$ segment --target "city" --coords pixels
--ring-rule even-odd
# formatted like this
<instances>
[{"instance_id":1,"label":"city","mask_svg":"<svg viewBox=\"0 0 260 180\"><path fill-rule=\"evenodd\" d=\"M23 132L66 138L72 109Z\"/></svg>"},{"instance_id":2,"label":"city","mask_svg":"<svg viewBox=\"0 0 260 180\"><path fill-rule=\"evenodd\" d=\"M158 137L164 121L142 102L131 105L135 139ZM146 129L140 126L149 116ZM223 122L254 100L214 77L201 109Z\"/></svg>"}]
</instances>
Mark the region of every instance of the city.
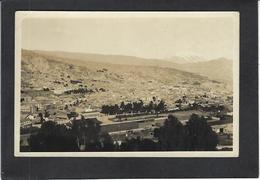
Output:
<instances>
[{"instance_id":1,"label":"city","mask_svg":"<svg viewBox=\"0 0 260 180\"><path fill-rule=\"evenodd\" d=\"M84 129L70 137L75 138L75 148L64 149L64 151L113 151L186 150L184 146L169 148L161 147L162 141L160 131L165 127L167 121L179 121L184 132L183 138L185 139L192 118L202 119L206 126L212 127L209 132L217 137L214 148L196 148L190 150L222 150L232 151L233 146L233 96L231 88L225 83L207 78L203 76L165 67L141 66L136 66L132 68L128 65L102 63L84 62L83 66L81 61L73 60L74 64L68 63L70 59L42 52L23 50L22 63L22 74L20 128L20 151L45 151L34 144L32 139L38 137L43 125L53 122L52 127L59 125L70 132L74 132L76 124L83 127L90 122L95 125L97 138L92 140L101 143L103 138L111 143L110 148L95 148L87 147L88 140L93 134L88 136ZM138 146L131 147L131 143L149 143L143 149ZM48 150L55 152L55 148ZM148 74L156 74L148 76Z\"/></svg>"}]
</instances>

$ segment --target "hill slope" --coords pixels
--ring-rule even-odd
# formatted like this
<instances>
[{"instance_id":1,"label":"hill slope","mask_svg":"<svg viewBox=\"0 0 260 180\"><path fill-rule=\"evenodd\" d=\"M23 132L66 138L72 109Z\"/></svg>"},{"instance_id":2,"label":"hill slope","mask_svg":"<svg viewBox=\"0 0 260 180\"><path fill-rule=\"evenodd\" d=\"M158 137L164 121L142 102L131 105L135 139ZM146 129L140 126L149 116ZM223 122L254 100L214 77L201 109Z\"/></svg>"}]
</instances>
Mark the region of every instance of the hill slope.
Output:
<instances>
[{"instance_id":1,"label":"hill slope","mask_svg":"<svg viewBox=\"0 0 260 180\"><path fill-rule=\"evenodd\" d=\"M105 55L101 54L85 53L64 52L58 51L43 51L35 50L37 51L32 51L39 54L44 55L60 58L71 59L78 60L82 61L82 63L88 62L103 63L115 64L122 65L127 65L146 66L151 66L166 67L170 67L174 68L175 64L171 62L163 60L155 59L148 59L131 56L119 55Z\"/></svg>"},{"instance_id":2,"label":"hill slope","mask_svg":"<svg viewBox=\"0 0 260 180\"><path fill-rule=\"evenodd\" d=\"M96 92L87 96L89 104L99 106L103 104L114 103L119 103L122 101L131 101L141 99L145 101L149 101L154 96L165 99L168 105L173 104L175 100L186 94L186 95L193 96L207 92L220 96L224 93L230 93L227 89L227 85L224 83L218 83L209 79L206 77L168 67L163 67L153 66L149 63L142 63L142 65L112 64L113 63L95 62L90 56L88 61L75 59L71 57L68 58L53 56L53 54L42 53L38 51L32 51L22 50L22 89L40 89L44 87L47 87L52 90L65 89L72 89L77 88L80 86L85 86L95 91ZM71 83L71 80L79 80L83 83L77 84ZM98 91L103 88L106 91Z\"/></svg>"},{"instance_id":3,"label":"hill slope","mask_svg":"<svg viewBox=\"0 0 260 180\"><path fill-rule=\"evenodd\" d=\"M212 60L204 62L189 63L181 64L176 65L175 68L180 69L184 71L190 72L198 74L209 77L211 79L232 83L233 71L232 61L224 58L220 58L218 59Z\"/></svg>"},{"instance_id":4,"label":"hill slope","mask_svg":"<svg viewBox=\"0 0 260 180\"><path fill-rule=\"evenodd\" d=\"M104 63L125 65L148 66L164 67L178 69L182 71L185 71L198 74L203 76L207 76L209 78L213 80L222 81L230 83L232 82L232 61L224 58L222 58L211 60L207 60L199 56L183 57L174 56L174 57L167 59L148 59L130 56L116 55L107 55L84 53L61 52L59 51L33 51L36 53L49 56L60 58L79 60L77 63L85 64L83 63L87 62Z\"/></svg>"}]
</instances>

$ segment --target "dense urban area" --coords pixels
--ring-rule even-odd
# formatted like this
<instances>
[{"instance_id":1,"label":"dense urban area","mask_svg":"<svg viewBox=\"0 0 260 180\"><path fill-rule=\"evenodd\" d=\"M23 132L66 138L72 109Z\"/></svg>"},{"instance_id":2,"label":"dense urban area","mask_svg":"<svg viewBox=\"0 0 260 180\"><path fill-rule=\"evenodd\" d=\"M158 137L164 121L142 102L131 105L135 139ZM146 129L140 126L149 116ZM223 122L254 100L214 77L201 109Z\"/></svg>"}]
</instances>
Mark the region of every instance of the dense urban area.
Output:
<instances>
[{"instance_id":1,"label":"dense urban area","mask_svg":"<svg viewBox=\"0 0 260 180\"><path fill-rule=\"evenodd\" d=\"M22 55L20 114L20 151L27 152L49 152L96 151L231 151L233 147L233 102L232 81L226 81L216 80L200 74L186 71L167 66L153 66L152 62L140 65L120 64L113 64L106 62L99 62L103 57L92 56L86 61L78 59L66 58L58 54L43 52L23 50ZM113 57L125 59L125 57Z\"/></svg>"}]
</instances>

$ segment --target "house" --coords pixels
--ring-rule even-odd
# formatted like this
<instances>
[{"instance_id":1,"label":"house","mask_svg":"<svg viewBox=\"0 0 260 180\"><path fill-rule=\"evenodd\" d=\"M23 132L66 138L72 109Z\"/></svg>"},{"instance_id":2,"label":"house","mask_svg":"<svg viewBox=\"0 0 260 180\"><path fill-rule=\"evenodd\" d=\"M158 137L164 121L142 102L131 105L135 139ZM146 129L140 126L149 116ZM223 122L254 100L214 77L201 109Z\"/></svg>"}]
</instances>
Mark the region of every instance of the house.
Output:
<instances>
[{"instance_id":1,"label":"house","mask_svg":"<svg viewBox=\"0 0 260 180\"><path fill-rule=\"evenodd\" d=\"M55 93L53 94L60 95L64 93L64 90L61 89L57 89L53 91Z\"/></svg>"},{"instance_id":2,"label":"house","mask_svg":"<svg viewBox=\"0 0 260 180\"><path fill-rule=\"evenodd\" d=\"M67 114L68 118L71 119L72 118L73 119L79 116L78 113L74 112L70 112L68 113Z\"/></svg>"},{"instance_id":3,"label":"house","mask_svg":"<svg viewBox=\"0 0 260 180\"><path fill-rule=\"evenodd\" d=\"M220 120L220 117L218 117L212 116L211 118L212 120L216 120L216 121Z\"/></svg>"},{"instance_id":4,"label":"house","mask_svg":"<svg viewBox=\"0 0 260 180\"><path fill-rule=\"evenodd\" d=\"M58 124L66 124L70 122L71 121L67 118L68 119L55 119L55 122Z\"/></svg>"},{"instance_id":5,"label":"house","mask_svg":"<svg viewBox=\"0 0 260 180\"><path fill-rule=\"evenodd\" d=\"M32 97L30 96L26 96L28 95L24 96L22 94L21 101L24 102L31 102L32 101Z\"/></svg>"},{"instance_id":6,"label":"house","mask_svg":"<svg viewBox=\"0 0 260 180\"><path fill-rule=\"evenodd\" d=\"M225 124L215 125L211 126L213 131L214 131L219 134L232 134L233 132L233 124L231 123L227 124Z\"/></svg>"},{"instance_id":7,"label":"house","mask_svg":"<svg viewBox=\"0 0 260 180\"><path fill-rule=\"evenodd\" d=\"M227 112L226 115L231 116L233 116L233 112Z\"/></svg>"},{"instance_id":8,"label":"house","mask_svg":"<svg viewBox=\"0 0 260 180\"><path fill-rule=\"evenodd\" d=\"M90 118L98 118L100 116L100 112L98 111L87 111L89 112L84 112L80 114L83 115L85 119Z\"/></svg>"},{"instance_id":9,"label":"house","mask_svg":"<svg viewBox=\"0 0 260 180\"><path fill-rule=\"evenodd\" d=\"M32 110L31 109L30 105L21 105L20 110L22 113L28 113Z\"/></svg>"},{"instance_id":10,"label":"house","mask_svg":"<svg viewBox=\"0 0 260 180\"><path fill-rule=\"evenodd\" d=\"M32 124L32 127L41 128L41 124Z\"/></svg>"},{"instance_id":11,"label":"house","mask_svg":"<svg viewBox=\"0 0 260 180\"><path fill-rule=\"evenodd\" d=\"M20 125L22 129L23 128L27 128L32 127L32 121L30 120L24 120L26 121L22 121Z\"/></svg>"},{"instance_id":12,"label":"house","mask_svg":"<svg viewBox=\"0 0 260 180\"><path fill-rule=\"evenodd\" d=\"M69 123L70 120L69 119L66 112L64 111L58 111L55 116L55 122L58 124L65 124Z\"/></svg>"}]
</instances>

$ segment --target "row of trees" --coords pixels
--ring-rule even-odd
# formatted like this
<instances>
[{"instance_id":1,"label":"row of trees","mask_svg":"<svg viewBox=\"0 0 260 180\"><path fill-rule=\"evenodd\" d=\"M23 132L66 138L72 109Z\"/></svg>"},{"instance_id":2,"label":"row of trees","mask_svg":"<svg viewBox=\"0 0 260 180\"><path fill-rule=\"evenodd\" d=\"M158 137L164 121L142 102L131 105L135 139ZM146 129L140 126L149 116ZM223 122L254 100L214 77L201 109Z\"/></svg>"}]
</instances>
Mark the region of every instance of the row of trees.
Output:
<instances>
[{"instance_id":1,"label":"row of trees","mask_svg":"<svg viewBox=\"0 0 260 180\"><path fill-rule=\"evenodd\" d=\"M118 114L129 113L155 113L164 112L166 109L166 105L164 101L162 100L161 99L158 103L154 101L150 101L150 103L148 104L144 104L142 100L135 102L131 102L127 103L123 102L122 101L120 105L117 104L113 105L103 105L101 111L101 113L112 115Z\"/></svg>"},{"instance_id":2,"label":"row of trees","mask_svg":"<svg viewBox=\"0 0 260 180\"><path fill-rule=\"evenodd\" d=\"M120 144L116 142L114 143L111 137L108 133L102 133L100 126L94 119L85 119L74 121L70 130L63 125L59 125L51 121L44 122L38 132L30 137L29 144L32 152L37 152L41 151L48 152L90 151L154 151L158 150L163 151L203 151L215 150L218 143L218 139L216 134L207 123L204 117L193 114L190 118L186 125L184 125L175 117L171 115L166 119L163 126L154 130L154 139L143 139L139 137L129 139L125 139L125 141Z\"/></svg>"}]
</instances>

